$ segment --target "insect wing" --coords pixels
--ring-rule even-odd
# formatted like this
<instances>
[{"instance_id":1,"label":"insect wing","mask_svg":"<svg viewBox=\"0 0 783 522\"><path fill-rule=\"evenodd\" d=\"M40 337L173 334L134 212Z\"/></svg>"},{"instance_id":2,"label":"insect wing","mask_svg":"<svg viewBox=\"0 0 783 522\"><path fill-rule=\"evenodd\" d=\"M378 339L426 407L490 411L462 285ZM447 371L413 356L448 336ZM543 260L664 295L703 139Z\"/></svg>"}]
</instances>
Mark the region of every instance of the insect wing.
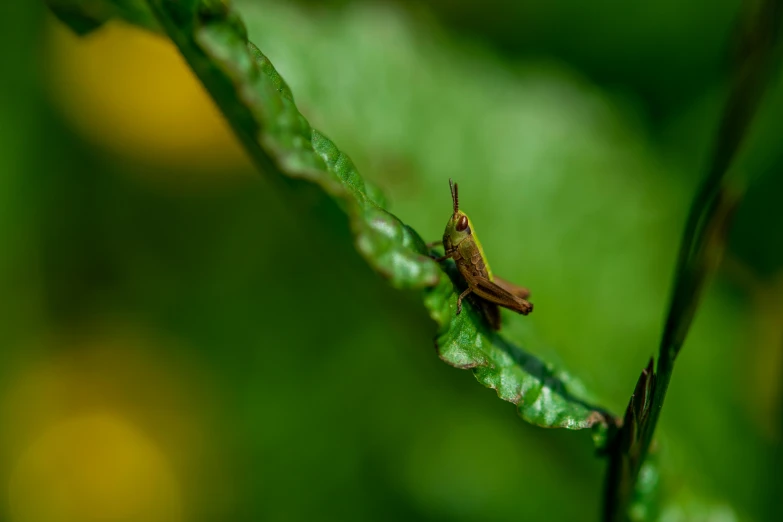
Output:
<instances>
[{"instance_id":1,"label":"insect wing","mask_svg":"<svg viewBox=\"0 0 783 522\"><path fill-rule=\"evenodd\" d=\"M518 286L499 277L495 276L491 281L510 293L522 299L526 299L530 296L530 292L527 288Z\"/></svg>"},{"instance_id":2,"label":"insect wing","mask_svg":"<svg viewBox=\"0 0 783 522\"><path fill-rule=\"evenodd\" d=\"M511 293L500 286L484 278L474 278L472 282L474 287L473 292L480 297L498 305L505 307L524 315L529 314L533 308L532 304L521 298Z\"/></svg>"}]
</instances>

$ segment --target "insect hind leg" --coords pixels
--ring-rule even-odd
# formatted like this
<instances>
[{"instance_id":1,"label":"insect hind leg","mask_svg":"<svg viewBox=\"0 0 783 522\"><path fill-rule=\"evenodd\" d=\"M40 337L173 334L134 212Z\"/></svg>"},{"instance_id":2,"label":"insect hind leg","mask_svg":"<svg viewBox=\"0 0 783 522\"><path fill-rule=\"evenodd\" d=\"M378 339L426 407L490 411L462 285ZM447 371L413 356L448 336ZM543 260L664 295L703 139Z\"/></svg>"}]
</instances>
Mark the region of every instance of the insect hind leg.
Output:
<instances>
[{"instance_id":1,"label":"insect hind leg","mask_svg":"<svg viewBox=\"0 0 783 522\"><path fill-rule=\"evenodd\" d=\"M462 308L462 300L469 294L473 291L473 289L470 285L468 288L459 295L457 302L457 309L456 313L458 316L461 312Z\"/></svg>"}]
</instances>

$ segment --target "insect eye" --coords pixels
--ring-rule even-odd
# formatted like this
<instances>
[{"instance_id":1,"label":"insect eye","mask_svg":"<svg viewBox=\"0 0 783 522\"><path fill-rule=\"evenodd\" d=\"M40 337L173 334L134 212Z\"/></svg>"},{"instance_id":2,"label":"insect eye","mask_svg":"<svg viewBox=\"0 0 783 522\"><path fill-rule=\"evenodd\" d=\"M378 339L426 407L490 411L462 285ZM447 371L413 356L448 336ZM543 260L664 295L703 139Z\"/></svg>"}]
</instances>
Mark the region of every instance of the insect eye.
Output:
<instances>
[{"instance_id":1,"label":"insect eye","mask_svg":"<svg viewBox=\"0 0 783 522\"><path fill-rule=\"evenodd\" d=\"M461 232L462 231L466 230L468 227L468 220L467 216L463 215L464 216L461 216L456 226L456 230Z\"/></svg>"}]
</instances>

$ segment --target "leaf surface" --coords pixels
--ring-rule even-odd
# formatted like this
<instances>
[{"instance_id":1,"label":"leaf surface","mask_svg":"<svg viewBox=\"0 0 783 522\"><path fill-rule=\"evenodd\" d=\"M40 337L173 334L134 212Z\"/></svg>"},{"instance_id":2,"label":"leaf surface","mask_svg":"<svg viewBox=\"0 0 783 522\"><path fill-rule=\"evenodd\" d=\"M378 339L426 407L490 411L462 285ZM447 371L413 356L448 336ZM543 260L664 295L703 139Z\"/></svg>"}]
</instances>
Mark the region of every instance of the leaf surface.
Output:
<instances>
[{"instance_id":1,"label":"leaf surface","mask_svg":"<svg viewBox=\"0 0 783 522\"><path fill-rule=\"evenodd\" d=\"M348 214L357 249L367 262L395 288L416 291L438 328L435 342L440 358L454 367L471 370L480 383L495 390L499 397L516 405L520 416L529 423L540 426L573 429L594 428L594 441L600 447L605 443L608 424L614 424L611 415L586 401L581 385L567 373L558 371L490 329L470 303L456 316L456 301L462 284L452 264L439 265L432 260L425 243L418 233L384 208L384 199L378 190L364 180L349 157L324 135L312 127L296 106L291 90L266 56L249 41L242 19L226 2L219 0L148 0L147 6L156 23L138 9L143 2L123 1L52 0L53 10L67 4L70 12L98 24L113 16L146 28L159 27L173 41L220 108L240 140L260 170L287 178L303 179L319 185ZM72 22L72 17L59 17L80 33L85 28Z\"/></svg>"}]
</instances>

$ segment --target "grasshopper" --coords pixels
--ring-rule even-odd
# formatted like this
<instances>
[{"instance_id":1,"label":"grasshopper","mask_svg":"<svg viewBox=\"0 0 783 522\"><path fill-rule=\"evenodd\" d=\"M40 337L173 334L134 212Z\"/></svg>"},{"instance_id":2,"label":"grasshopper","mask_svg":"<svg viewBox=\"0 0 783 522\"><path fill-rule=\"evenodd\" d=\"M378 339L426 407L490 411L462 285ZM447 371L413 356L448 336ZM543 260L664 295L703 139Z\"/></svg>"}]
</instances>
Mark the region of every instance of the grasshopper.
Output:
<instances>
[{"instance_id":1,"label":"grasshopper","mask_svg":"<svg viewBox=\"0 0 783 522\"><path fill-rule=\"evenodd\" d=\"M432 245L443 244L445 251L444 255L435 259L438 263L450 258L454 260L459 271L468 286L458 297L456 314L460 315L462 308L462 300L471 293L478 299L474 300L493 329L499 330L501 325L499 305L524 315L533 311L533 304L526 300L530 294L529 290L515 285L493 275L471 221L465 213L459 210L458 185L449 179L453 205L453 213L446 226L442 240Z\"/></svg>"}]
</instances>

